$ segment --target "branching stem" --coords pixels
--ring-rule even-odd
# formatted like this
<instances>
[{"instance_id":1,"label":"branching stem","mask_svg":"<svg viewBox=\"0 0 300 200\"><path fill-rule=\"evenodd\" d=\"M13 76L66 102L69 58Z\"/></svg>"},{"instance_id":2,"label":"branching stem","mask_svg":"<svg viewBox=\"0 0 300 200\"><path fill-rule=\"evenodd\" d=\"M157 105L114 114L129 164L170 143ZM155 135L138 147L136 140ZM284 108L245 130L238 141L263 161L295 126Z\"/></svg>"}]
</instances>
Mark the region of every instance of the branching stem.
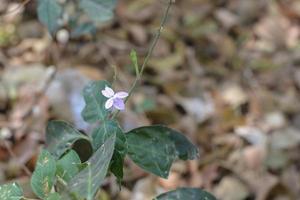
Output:
<instances>
[{"instance_id":1,"label":"branching stem","mask_svg":"<svg viewBox=\"0 0 300 200\"><path fill-rule=\"evenodd\" d=\"M159 27L152 41L145 58L140 70L140 72L138 76L136 76L135 80L132 85L128 93L128 97L126 98L125 103L126 103L136 88L139 82L141 81L142 77L142 76L152 54L157 44L162 32L168 17L172 4L175 3L175 0L169 0L168 4L163 16ZM114 113L112 117L113 119L116 118L119 113L119 111L118 111Z\"/></svg>"}]
</instances>

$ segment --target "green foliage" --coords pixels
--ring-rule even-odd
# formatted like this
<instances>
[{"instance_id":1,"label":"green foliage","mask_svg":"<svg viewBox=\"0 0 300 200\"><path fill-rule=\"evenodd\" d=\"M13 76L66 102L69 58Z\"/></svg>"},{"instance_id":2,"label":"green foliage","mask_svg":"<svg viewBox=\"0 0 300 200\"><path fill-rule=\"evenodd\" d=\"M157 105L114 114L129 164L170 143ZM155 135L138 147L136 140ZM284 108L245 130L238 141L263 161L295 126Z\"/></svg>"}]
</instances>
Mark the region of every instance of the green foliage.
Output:
<instances>
[{"instance_id":1,"label":"green foliage","mask_svg":"<svg viewBox=\"0 0 300 200\"><path fill-rule=\"evenodd\" d=\"M110 167L111 172L116 176L120 182L123 177L123 164L125 156L127 152L127 141L125 136L121 129L116 121L108 120L109 121L104 121L101 125L92 132L92 140L93 148L96 150L110 137L113 135L116 135L116 141L115 148Z\"/></svg>"},{"instance_id":2,"label":"green foliage","mask_svg":"<svg viewBox=\"0 0 300 200\"><path fill-rule=\"evenodd\" d=\"M10 184L7 184L0 186L0 199L3 200L21 200L23 195L23 192L21 188L18 184L14 183Z\"/></svg>"},{"instance_id":3,"label":"green foliage","mask_svg":"<svg viewBox=\"0 0 300 200\"><path fill-rule=\"evenodd\" d=\"M44 200L61 200L61 196L57 193L56 192L54 193L49 194L49 196Z\"/></svg>"},{"instance_id":4,"label":"green foliage","mask_svg":"<svg viewBox=\"0 0 300 200\"><path fill-rule=\"evenodd\" d=\"M71 37L74 38L87 34L95 34L96 32L96 28L94 24L89 22L87 23L80 24L74 28L71 32Z\"/></svg>"},{"instance_id":5,"label":"green foliage","mask_svg":"<svg viewBox=\"0 0 300 200\"><path fill-rule=\"evenodd\" d=\"M61 121L51 121L50 123L49 121L46 131L46 142L47 150L57 159L67 150L71 147L74 142L80 139L87 139L88 141L88 138L73 127L69 124L65 122Z\"/></svg>"},{"instance_id":6,"label":"green foliage","mask_svg":"<svg viewBox=\"0 0 300 200\"><path fill-rule=\"evenodd\" d=\"M71 32L71 37L77 37L87 33L94 33L96 30L95 24L103 23L109 20L113 17L113 13L117 3L117 0L73 0L63 3L58 3L58 0L38 0L38 6L37 11L38 17L41 23L47 27L49 31L52 35L56 33L58 29L67 24L71 25L70 26ZM62 16L63 13L68 13L68 5L72 4L79 4L74 6L76 10L77 16L69 16L69 21L63 21ZM79 21L83 14L87 15L91 21L82 23Z\"/></svg>"},{"instance_id":7,"label":"green foliage","mask_svg":"<svg viewBox=\"0 0 300 200\"><path fill-rule=\"evenodd\" d=\"M197 147L192 144L184 135L174 130L167 127L163 127L159 126L158 129L168 135L169 138L174 142L176 150L177 155L179 159L186 160L193 160L197 158L199 153Z\"/></svg>"},{"instance_id":8,"label":"green foliage","mask_svg":"<svg viewBox=\"0 0 300 200\"><path fill-rule=\"evenodd\" d=\"M91 83L85 88L83 93L86 103L85 109L81 113L87 122L102 122L92 132L89 138L77 130L68 123L60 121L50 121L47 127L46 140L47 147L49 151L43 150L38 159L37 165L31 180L32 189L37 196L41 198L50 200L55 199L62 199L71 200L75 198L92 200L97 191L103 182L109 170L116 176L119 183L123 180L123 167L124 159L127 154L135 163L143 169L160 177L167 178L172 164L175 159L180 159L185 160L198 158L198 149L182 134L174 130L164 126L158 125L141 127L132 130L124 134L116 120L109 119L109 111L104 108L105 101L108 100L100 92L106 87L111 85L105 81L96 81ZM189 199L193 200L204 199L213 200L212 196L205 192L197 189L191 189L183 188L157 197L158 200L172 199ZM94 153L86 163L81 163L80 159L76 152L71 149L73 143L81 138L91 142ZM56 181L58 184L55 191L62 192L62 198L52 190Z\"/></svg>"},{"instance_id":9,"label":"green foliage","mask_svg":"<svg viewBox=\"0 0 300 200\"><path fill-rule=\"evenodd\" d=\"M55 33L59 27L58 21L61 16L62 12L63 11L61 6L58 4L56 0L38 0L38 6L37 11L39 20L48 28L50 33Z\"/></svg>"},{"instance_id":10,"label":"green foliage","mask_svg":"<svg viewBox=\"0 0 300 200\"><path fill-rule=\"evenodd\" d=\"M80 0L79 6L83 9L88 16L95 22L104 22L112 18L113 16L113 11L116 5L117 1L118 0Z\"/></svg>"},{"instance_id":11,"label":"green foliage","mask_svg":"<svg viewBox=\"0 0 300 200\"><path fill-rule=\"evenodd\" d=\"M113 135L116 135L117 137L116 146L116 150L120 152L123 156L126 152L126 138L121 129L116 121L115 121L107 120L109 121L104 121L99 127L95 128L93 132L92 133L92 144L94 149L97 150L107 139Z\"/></svg>"},{"instance_id":12,"label":"green foliage","mask_svg":"<svg viewBox=\"0 0 300 200\"><path fill-rule=\"evenodd\" d=\"M115 150L115 151L112 158L110 166L110 170L116 177L118 182L121 183L121 182L123 178L123 168L125 155L120 154L119 152Z\"/></svg>"},{"instance_id":13,"label":"green foliage","mask_svg":"<svg viewBox=\"0 0 300 200\"><path fill-rule=\"evenodd\" d=\"M198 151L196 147L191 143L182 135L176 131L166 127L157 125L155 126L149 126L137 128L130 131L126 134L128 143L128 153L130 157L137 165L146 170L156 175L166 178L168 177L169 171L173 162L177 158L184 159L184 160L197 158Z\"/></svg>"},{"instance_id":14,"label":"green foliage","mask_svg":"<svg viewBox=\"0 0 300 200\"><path fill-rule=\"evenodd\" d=\"M38 159L35 170L32 176L31 181L31 186L33 190L33 191L38 197L43 198L47 197L50 193L55 181L56 165L55 159L54 158L48 151L44 150L43 149L38 158Z\"/></svg>"},{"instance_id":15,"label":"green foliage","mask_svg":"<svg viewBox=\"0 0 300 200\"><path fill-rule=\"evenodd\" d=\"M63 195L63 199L68 199L70 194L73 194L81 198L85 198L88 200L92 200L96 192L101 185L107 173L110 161L112 157L114 150L114 146L116 137L117 136L113 135L107 139L104 143L94 154L87 162L87 166L81 171L73 178L68 182L67 189Z\"/></svg>"},{"instance_id":16,"label":"green foliage","mask_svg":"<svg viewBox=\"0 0 300 200\"><path fill-rule=\"evenodd\" d=\"M216 198L214 196L207 192L196 188L182 188L162 194L155 198L154 200L216 200Z\"/></svg>"},{"instance_id":17,"label":"green foliage","mask_svg":"<svg viewBox=\"0 0 300 200\"><path fill-rule=\"evenodd\" d=\"M128 146L128 153L131 159L139 166L145 170L150 172L156 175L164 178L168 178L169 171L173 162L176 158L176 151L175 146L171 139L169 138L167 134L159 131L160 127L143 127L135 129L130 131L126 134L127 138Z\"/></svg>"},{"instance_id":18,"label":"green foliage","mask_svg":"<svg viewBox=\"0 0 300 200\"><path fill-rule=\"evenodd\" d=\"M71 150L59 160L57 162L57 169L56 173L60 178L66 182L68 182L78 173L80 169L79 169L81 162L80 158L74 150Z\"/></svg>"},{"instance_id":19,"label":"green foliage","mask_svg":"<svg viewBox=\"0 0 300 200\"><path fill-rule=\"evenodd\" d=\"M138 60L136 51L132 49L130 55L131 61L134 66L136 74L137 77L141 76L140 75L138 63Z\"/></svg>"},{"instance_id":20,"label":"green foliage","mask_svg":"<svg viewBox=\"0 0 300 200\"><path fill-rule=\"evenodd\" d=\"M96 82L92 82L85 87L83 91L83 94L86 105L82 112L82 116L85 121L91 123L97 122L98 121L102 121L108 118L108 114L111 112L104 107L107 98L102 95L101 91L105 89L105 86L111 87L110 83L106 81L94 81Z\"/></svg>"}]
</instances>

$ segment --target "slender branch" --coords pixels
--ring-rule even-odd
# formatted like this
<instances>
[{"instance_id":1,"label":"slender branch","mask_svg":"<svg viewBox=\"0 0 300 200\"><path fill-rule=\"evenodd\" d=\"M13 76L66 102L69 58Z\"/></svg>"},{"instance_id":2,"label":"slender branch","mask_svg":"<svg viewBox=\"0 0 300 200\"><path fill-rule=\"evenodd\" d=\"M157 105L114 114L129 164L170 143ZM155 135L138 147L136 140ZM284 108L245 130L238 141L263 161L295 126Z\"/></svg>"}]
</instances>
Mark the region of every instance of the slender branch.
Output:
<instances>
[{"instance_id":1,"label":"slender branch","mask_svg":"<svg viewBox=\"0 0 300 200\"><path fill-rule=\"evenodd\" d=\"M26 6L31 0L24 0L24 1L20 3L21 4L11 10L7 11L8 12L1 16L4 17L11 14L15 12L17 12L22 8Z\"/></svg>"},{"instance_id":2,"label":"slender branch","mask_svg":"<svg viewBox=\"0 0 300 200\"><path fill-rule=\"evenodd\" d=\"M140 81L144 72L145 68L147 65L151 56L152 56L153 51L157 44L160 37L162 31L166 22L167 18L168 17L171 6L174 2L174 0L169 0L169 2L165 12L161 21L160 27L159 28L156 33L156 34L153 39L152 43L150 47L143 63L141 67L141 68L139 76L137 76L130 90L129 91L129 95L126 100L127 101L136 87L138 82Z\"/></svg>"},{"instance_id":3,"label":"slender branch","mask_svg":"<svg viewBox=\"0 0 300 200\"><path fill-rule=\"evenodd\" d=\"M141 81L142 77L142 76L152 54L157 44L162 32L167 20L167 18L169 14L169 12L173 3L175 3L175 0L169 0L168 4L163 16L159 27L155 35L149 48L143 63L140 71L139 76L136 76L135 80L132 85L128 93L128 97L126 98L125 103L126 103L136 88L138 83ZM115 118L119 113L119 111L118 111L113 114L112 118Z\"/></svg>"},{"instance_id":4,"label":"slender branch","mask_svg":"<svg viewBox=\"0 0 300 200\"><path fill-rule=\"evenodd\" d=\"M16 157L17 159L17 157L11 148L9 143L5 140L4 139L4 144L6 149L7 149L8 152L11 157L17 160ZM27 166L23 163L18 163L22 166L21 167L28 176L31 176L31 172Z\"/></svg>"}]
</instances>

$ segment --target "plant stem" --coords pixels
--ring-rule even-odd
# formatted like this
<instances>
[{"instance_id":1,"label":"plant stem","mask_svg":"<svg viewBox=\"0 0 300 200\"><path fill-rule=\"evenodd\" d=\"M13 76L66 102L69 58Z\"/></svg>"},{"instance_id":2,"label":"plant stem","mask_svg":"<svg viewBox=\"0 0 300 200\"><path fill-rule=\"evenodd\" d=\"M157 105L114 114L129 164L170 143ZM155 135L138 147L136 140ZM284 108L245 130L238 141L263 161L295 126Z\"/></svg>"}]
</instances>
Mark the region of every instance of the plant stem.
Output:
<instances>
[{"instance_id":1,"label":"plant stem","mask_svg":"<svg viewBox=\"0 0 300 200\"><path fill-rule=\"evenodd\" d=\"M22 197L22 200L38 200L40 199L36 199L30 198Z\"/></svg>"},{"instance_id":2,"label":"plant stem","mask_svg":"<svg viewBox=\"0 0 300 200\"><path fill-rule=\"evenodd\" d=\"M147 66L149 60L153 52L154 48L155 48L160 37L162 31L166 22L167 18L168 17L171 6L174 1L175 0L169 0L169 2L165 12L161 21L160 27L159 28L156 33L150 46L147 54L141 67L140 73L139 76L137 76L130 90L129 89L129 94L127 98L126 99L126 103L127 101L133 92L137 85L137 84L141 79L146 66Z\"/></svg>"},{"instance_id":3,"label":"plant stem","mask_svg":"<svg viewBox=\"0 0 300 200\"><path fill-rule=\"evenodd\" d=\"M149 48L143 63L140 71L139 76L136 76L135 80L132 85L128 93L128 97L126 98L125 103L126 103L136 88L138 83L141 81L142 77L142 76L152 54L157 44L160 37L168 16L169 14L170 9L173 3L175 3L175 0L169 0L168 5L165 11L163 16L159 27L155 35ZM112 117L114 119L119 113L119 111L118 111L114 113Z\"/></svg>"},{"instance_id":4,"label":"plant stem","mask_svg":"<svg viewBox=\"0 0 300 200\"><path fill-rule=\"evenodd\" d=\"M31 0L24 0L24 1L19 4L21 5L19 5L13 9L8 11L3 15L0 17L4 17L14 13L14 12L18 12L21 8L25 7Z\"/></svg>"}]
</instances>

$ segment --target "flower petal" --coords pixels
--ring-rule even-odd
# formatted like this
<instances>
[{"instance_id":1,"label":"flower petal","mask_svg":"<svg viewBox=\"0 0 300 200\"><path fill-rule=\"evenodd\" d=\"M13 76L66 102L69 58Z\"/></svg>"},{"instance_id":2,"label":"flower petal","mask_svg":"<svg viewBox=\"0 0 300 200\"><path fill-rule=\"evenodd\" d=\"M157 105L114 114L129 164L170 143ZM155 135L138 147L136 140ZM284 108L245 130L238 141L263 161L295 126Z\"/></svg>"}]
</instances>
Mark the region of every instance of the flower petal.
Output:
<instances>
[{"instance_id":1,"label":"flower petal","mask_svg":"<svg viewBox=\"0 0 300 200\"><path fill-rule=\"evenodd\" d=\"M118 92L113 96L116 98L122 98L122 99L127 97L128 95L128 93L126 92L120 91L122 92Z\"/></svg>"},{"instance_id":2,"label":"flower petal","mask_svg":"<svg viewBox=\"0 0 300 200\"><path fill-rule=\"evenodd\" d=\"M105 104L105 108L108 109L112 107L114 103L114 99L112 98L111 98L107 100Z\"/></svg>"},{"instance_id":3,"label":"flower petal","mask_svg":"<svg viewBox=\"0 0 300 200\"><path fill-rule=\"evenodd\" d=\"M120 110L124 110L125 109L125 105L123 100L119 98L115 98L113 101L113 105L116 109Z\"/></svg>"},{"instance_id":4,"label":"flower petal","mask_svg":"<svg viewBox=\"0 0 300 200\"><path fill-rule=\"evenodd\" d=\"M106 86L105 85L105 89L100 92L105 96L105 97L110 98L114 96L114 92L110 87Z\"/></svg>"}]
</instances>

